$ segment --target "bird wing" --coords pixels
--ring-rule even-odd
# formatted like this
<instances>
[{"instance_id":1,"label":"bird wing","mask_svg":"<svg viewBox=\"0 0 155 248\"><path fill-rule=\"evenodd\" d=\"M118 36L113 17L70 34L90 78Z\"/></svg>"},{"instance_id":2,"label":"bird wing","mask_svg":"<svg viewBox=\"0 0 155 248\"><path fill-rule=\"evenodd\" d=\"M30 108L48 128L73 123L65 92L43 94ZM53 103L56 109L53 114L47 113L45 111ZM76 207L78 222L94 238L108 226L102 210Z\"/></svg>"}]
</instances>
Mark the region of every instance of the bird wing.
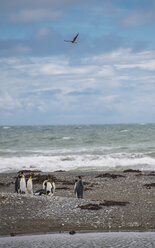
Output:
<instances>
[{"instance_id":1,"label":"bird wing","mask_svg":"<svg viewBox=\"0 0 155 248\"><path fill-rule=\"evenodd\" d=\"M67 40L63 40L66 42L71 42L73 41Z\"/></svg>"},{"instance_id":2,"label":"bird wing","mask_svg":"<svg viewBox=\"0 0 155 248\"><path fill-rule=\"evenodd\" d=\"M79 34L79 33L74 37L73 41L75 41L77 38Z\"/></svg>"}]
</instances>

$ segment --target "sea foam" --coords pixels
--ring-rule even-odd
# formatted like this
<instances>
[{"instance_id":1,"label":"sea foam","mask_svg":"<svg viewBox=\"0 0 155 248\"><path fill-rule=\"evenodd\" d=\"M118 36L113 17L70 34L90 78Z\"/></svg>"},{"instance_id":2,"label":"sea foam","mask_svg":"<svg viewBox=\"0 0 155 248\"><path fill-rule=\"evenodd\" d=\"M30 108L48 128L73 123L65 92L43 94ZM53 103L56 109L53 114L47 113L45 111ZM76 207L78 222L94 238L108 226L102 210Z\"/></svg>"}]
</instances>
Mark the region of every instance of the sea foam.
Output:
<instances>
[{"instance_id":1,"label":"sea foam","mask_svg":"<svg viewBox=\"0 0 155 248\"><path fill-rule=\"evenodd\" d=\"M143 170L155 170L155 159L150 157L136 157L138 156L132 157L126 156L126 158L124 154L118 154L114 156L114 154L110 155L89 155L83 154L85 155L73 155L41 156L30 156L10 157L8 158L4 157L0 157L0 162L1 166L0 168L0 172L25 169L37 170L46 171L67 170L79 170L77 169L85 170L89 168L89 170L108 170L112 169L113 170L122 167L122 170L126 168L134 168Z\"/></svg>"}]
</instances>

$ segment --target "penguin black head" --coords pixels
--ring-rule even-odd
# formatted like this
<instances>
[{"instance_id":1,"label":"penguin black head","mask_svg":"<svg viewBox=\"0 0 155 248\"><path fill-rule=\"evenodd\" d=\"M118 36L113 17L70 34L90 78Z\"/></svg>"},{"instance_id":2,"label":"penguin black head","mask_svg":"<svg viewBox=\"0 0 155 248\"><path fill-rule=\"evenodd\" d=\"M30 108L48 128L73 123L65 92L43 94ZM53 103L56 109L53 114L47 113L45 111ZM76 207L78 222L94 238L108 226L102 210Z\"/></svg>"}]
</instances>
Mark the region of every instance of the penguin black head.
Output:
<instances>
[{"instance_id":1,"label":"penguin black head","mask_svg":"<svg viewBox=\"0 0 155 248\"><path fill-rule=\"evenodd\" d=\"M79 179L82 179L82 176L78 176Z\"/></svg>"}]
</instances>

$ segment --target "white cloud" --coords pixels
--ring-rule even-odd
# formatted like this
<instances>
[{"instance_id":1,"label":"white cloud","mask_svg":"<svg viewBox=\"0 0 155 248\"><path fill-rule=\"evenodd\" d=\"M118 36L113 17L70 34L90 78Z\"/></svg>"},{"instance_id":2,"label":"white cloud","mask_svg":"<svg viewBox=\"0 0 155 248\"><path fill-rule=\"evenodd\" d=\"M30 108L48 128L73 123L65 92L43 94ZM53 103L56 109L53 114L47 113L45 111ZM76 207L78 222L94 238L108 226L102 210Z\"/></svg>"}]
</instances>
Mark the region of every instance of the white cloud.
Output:
<instances>
[{"instance_id":1,"label":"white cloud","mask_svg":"<svg viewBox=\"0 0 155 248\"><path fill-rule=\"evenodd\" d=\"M135 64L134 63L132 64L125 64L115 65L116 68L121 69L131 69L135 68L134 69L136 68L148 70L153 71L155 71L155 60L151 60L149 61L143 62Z\"/></svg>"},{"instance_id":2,"label":"white cloud","mask_svg":"<svg viewBox=\"0 0 155 248\"><path fill-rule=\"evenodd\" d=\"M134 113L136 119L136 113L148 110L153 111L153 100L155 96L155 74L154 70L155 62L155 54L154 50L141 53L134 53L129 49L121 49L116 52L81 58L78 64L73 64L69 58L56 57L40 58L26 58L0 59L0 65L1 79L0 83L2 92L0 98L0 110L10 111L14 114L17 110L36 112L43 114L54 115L52 113L57 110L59 114L67 112L71 114L77 112L80 116L80 112L95 113L110 111L111 115L118 113L123 116L127 117ZM126 110L129 114L127 116ZM136 108L134 109L135 104Z\"/></svg>"},{"instance_id":3,"label":"white cloud","mask_svg":"<svg viewBox=\"0 0 155 248\"><path fill-rule=\"evenodd\" d=\"M154 60L155 58L155 50L151 50L139 52L131 52L133 51L129 48L125 49L119 49L115 51L103 54L96 56L92 56L91 61L100 63L105 64L113 62L113 64L117 62L119 65L119 63L132 62L132 63L136 61L147 61ZM89 58L86 59L88 60L84 60L87 62L91 59Z\"/></svg>"},{"instance_id":4,"label":"white cloud","mask_svg":"<svg viewBox=\"0 0 155 248\"><path fill-rule=\"evenodd\" d=\"M119 95L108 95L106 96L102 96L98 98L98 102L104 102L102 103L107 104L108 107L109 103L111 104L112 102L116 102L119 97Z\"/></svg>"},{"instance_id":5,"label":"white cloud","mask_svg":"<svg viewBox=\"0 0 155 248\"><path fill-rule=\"evenodd\" d=\"M22 105L20 101L9 94L7 93L9 92L0 92L0 109L5 110L15 110L17 107L17 109L22 108Z\"/></svg>"},{"instance_id":6,"label":"white cloud","mask_svg":"<svg viewBox=\"0 0 155 248\"><path fill-rule=\"evenodd\" d=\"M48 75L53 75L70 74L75 74L80 75L82 74L93 73L93 71L97 68L94 66L85 66L87 65L81 66L75 66L65 65L61 65L61 61L60 64L51 63L43 65L40 69L40 73L42 73Z\"/></svg>"},{"instance_id":7,"label":"white cloud","mask_svg":"<svg viewBox=\"0 0 155 248\"><path fill-rule=\"evenodd\" d=\"M98 73L99 76L105 77L109 76L107 77L113 77L111 76L115 75L115 73L113 67L110 65L104 65L102 69L101 67Z\"/></svg>"}]
</instances>

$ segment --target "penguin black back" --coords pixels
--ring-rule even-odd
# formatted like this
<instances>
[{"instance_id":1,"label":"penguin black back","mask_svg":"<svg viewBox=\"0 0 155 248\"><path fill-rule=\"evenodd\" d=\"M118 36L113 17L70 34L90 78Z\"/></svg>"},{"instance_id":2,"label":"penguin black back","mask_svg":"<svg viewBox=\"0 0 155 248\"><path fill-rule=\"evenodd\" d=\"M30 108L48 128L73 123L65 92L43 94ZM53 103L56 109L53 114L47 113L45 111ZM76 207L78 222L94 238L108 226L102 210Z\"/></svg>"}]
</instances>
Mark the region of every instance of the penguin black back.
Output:
<instances>
[{"instance_id":1,"label":"penguin black back","mask_svg":"<svg viewBox=\"0 0 155 248\"><path fill-rule=\"evenodd\" d=\"M79 176L79 181L77 183L76 188L77 198L83 198L83 185L82 178L83 177Z\"/></svg>"},{"instance_id":2,"label":"penguin black back","mask_svg":"<svg viewBox=\"0 0 155 248\"><path fill-rule=\"evenodd\" d=\"M15 182L15 193L19 193L20 187L20 182L21 174L18 174L18 175Z\"/></svg>"}]
</instances>

